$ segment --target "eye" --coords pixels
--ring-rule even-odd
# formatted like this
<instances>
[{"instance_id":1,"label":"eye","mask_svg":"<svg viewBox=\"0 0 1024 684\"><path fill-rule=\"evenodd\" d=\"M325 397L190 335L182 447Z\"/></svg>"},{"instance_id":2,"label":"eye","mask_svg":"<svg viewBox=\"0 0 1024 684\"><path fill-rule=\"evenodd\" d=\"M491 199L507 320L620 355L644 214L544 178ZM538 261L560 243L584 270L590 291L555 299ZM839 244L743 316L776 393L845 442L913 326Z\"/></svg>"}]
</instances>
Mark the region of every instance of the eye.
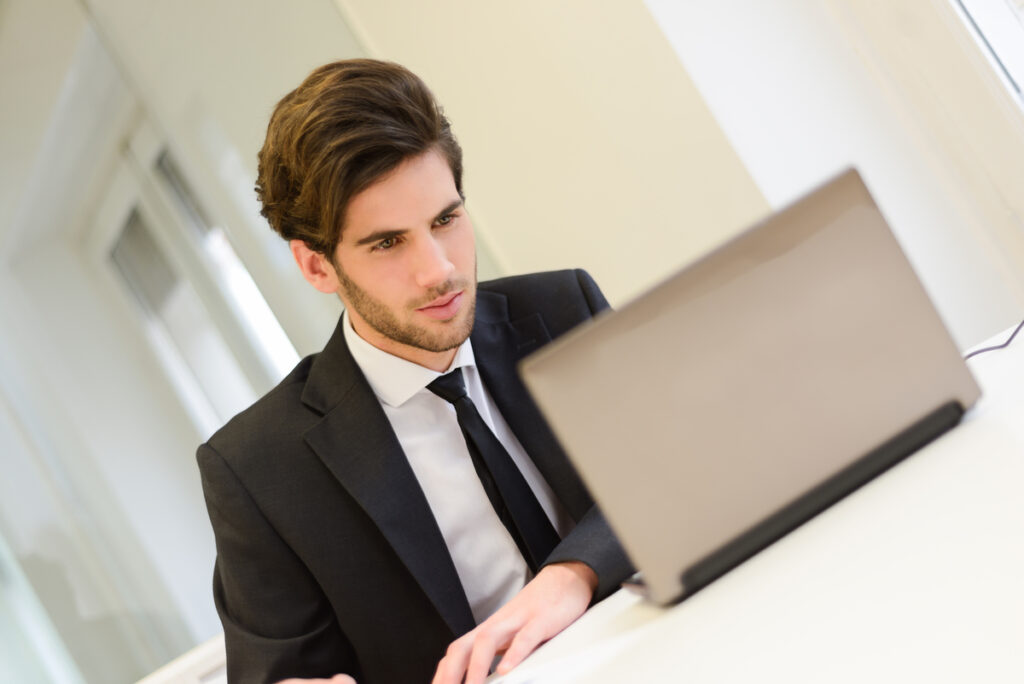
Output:
<instances>
[{"instance_id":1,"label":"eye","mask_svg":"<svg viewBox=\"0 0 1024 684\"><path fill-rule=\"evenodd\" d=\"M445 226L449 225L454 221L457 216L455 213L450 213L442 216L437 219L436 224L440 226Z\"/></svg>"},{"instance_id":2,"label":"eye","mask_svg":"<svg viewBox=\"0 0 1024 684\"><path fill-rule=\"evenodd\" d=\"M398 243L398 237L389 237L384 239L383 239L374 245L374 250L384 251L389 250L395 247Z\"/></svg>"}]
</instances>

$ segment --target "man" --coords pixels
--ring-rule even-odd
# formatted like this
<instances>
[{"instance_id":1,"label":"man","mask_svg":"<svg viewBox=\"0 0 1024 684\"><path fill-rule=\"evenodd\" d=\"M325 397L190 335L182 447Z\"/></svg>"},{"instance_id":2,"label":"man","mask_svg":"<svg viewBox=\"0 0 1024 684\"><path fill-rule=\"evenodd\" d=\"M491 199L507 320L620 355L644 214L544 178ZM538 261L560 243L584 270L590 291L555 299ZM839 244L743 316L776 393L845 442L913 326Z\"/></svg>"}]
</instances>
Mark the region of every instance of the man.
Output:
<instances>
[{"instance_id":1,"label":"man","mask_svg":"<svg viewBox=\"0 0 1024 684\"><path fill-rule=\"evenodd\" d=\"M473 226L463 204L461 151L430 91L418 78L397 64L353 59L320 67L277 105L260 156L257 191L270 224L289 244L303 275L319 291L339 295L346 310L324 352L304 359L281 384L215 434L197 453L218 552L214 578L215 601L224 626L230 680L246 683L345 674L360 682L483 682L498 652L505 652L497 671L505 672L610 592L631 571L627 559L514 372L517 360L608 305L586 273L568 272L507 278L477 286Z\"/></svg>"}]
</instances>

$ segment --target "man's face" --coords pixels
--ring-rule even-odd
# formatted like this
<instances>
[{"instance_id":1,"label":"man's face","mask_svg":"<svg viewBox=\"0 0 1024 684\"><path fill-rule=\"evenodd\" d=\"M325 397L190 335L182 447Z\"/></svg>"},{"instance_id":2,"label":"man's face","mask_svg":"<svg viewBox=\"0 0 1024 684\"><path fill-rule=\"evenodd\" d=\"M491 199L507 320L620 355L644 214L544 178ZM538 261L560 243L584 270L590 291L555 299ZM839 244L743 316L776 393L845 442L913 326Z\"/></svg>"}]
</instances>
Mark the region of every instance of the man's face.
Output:
<instances>
[{"instance_id":1,"label":"man's face","mask_svg":"<svg viewBox=\"0 0 1024 684\"><path fill-rule=\"evenodd\" d=\"M345 223L333 260L338 279L338 293L349 312L355 332L375 346L400 357L441 371L448 366L456 348L468 337L473 327L476 289L476 265L473 226L456 189L452 173L444 157L435 150L407 160L381 180L355 196L347 207Z\"/></svg>"}]
</instances>

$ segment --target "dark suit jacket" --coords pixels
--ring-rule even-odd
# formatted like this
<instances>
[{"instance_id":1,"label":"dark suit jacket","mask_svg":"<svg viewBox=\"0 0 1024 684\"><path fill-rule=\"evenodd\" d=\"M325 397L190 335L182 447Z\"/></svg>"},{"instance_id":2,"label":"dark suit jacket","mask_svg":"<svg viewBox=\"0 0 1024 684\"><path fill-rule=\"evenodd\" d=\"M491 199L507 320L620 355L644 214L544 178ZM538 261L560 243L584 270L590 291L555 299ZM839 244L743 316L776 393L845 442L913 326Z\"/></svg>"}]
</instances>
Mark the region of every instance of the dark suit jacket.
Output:
<instances>
[{"instance_id":1,"label":"dark suit jacket","mask_svg":"<svg viewBox=\"0 0 1024 684\"><path fill-rule=\"evenodd\" d=\"M214 575L214 597L225 631L229 680L236 682L272 682L288 676L326 676L341 672L351 674L362 684L429 681L448 644L475 624L451 559L423 493L377 400L349 352L340 325L322 353L305 358L276 388L231 421L198 450L198 460L218 553ZM480 284L472 342L479 370L500 411L569 514L578 523L546 561L581 560L598 572L597 599L607 595L631 571L626 557L517 376L514 366L519 359L608 305L591 278L581 270L507 278Z\"/></svg>"}]
</instances>

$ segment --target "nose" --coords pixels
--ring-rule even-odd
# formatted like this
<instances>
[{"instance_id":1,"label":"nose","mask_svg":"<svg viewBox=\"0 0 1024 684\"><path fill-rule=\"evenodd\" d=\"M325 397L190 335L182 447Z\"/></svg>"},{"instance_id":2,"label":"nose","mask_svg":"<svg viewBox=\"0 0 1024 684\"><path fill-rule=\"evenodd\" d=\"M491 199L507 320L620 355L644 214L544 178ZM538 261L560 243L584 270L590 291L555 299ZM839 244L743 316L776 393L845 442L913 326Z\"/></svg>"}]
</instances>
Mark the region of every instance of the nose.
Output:
<instances>
[{"instance_id":1,"label":"nose","mask_svg":"<svg viewBox=\"0 0 1024 684\"><path fill-rule=\"evenodd\" d=\"M442 284L449 279L455 269L454 265L449 259L444 244L437 239L433 234L422 240L416 253L415 276L416 284L420 287L426 289Z\"/></svg>"}]
</instances>

